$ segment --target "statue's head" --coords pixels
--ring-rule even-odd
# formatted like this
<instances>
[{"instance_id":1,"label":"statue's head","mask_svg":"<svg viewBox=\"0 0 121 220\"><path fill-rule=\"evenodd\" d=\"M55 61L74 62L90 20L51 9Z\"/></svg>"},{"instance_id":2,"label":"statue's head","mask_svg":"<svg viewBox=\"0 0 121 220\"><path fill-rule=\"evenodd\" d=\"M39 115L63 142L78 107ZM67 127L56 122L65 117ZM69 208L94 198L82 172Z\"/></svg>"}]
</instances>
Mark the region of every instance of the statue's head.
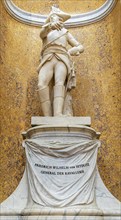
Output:
<instances>
[{"instance_id":1,"label":"statue's head","mask_svg":"<svg viewBox=\"0 0 121 220\"><path fill-rule=\"evenodd\" d=\"M70 18L71 16L68 14L62 11L56 6L52 6L52 9L46 21L46 23L50 22L59 21L64 22Z\"/></svg>"}]
</instances>

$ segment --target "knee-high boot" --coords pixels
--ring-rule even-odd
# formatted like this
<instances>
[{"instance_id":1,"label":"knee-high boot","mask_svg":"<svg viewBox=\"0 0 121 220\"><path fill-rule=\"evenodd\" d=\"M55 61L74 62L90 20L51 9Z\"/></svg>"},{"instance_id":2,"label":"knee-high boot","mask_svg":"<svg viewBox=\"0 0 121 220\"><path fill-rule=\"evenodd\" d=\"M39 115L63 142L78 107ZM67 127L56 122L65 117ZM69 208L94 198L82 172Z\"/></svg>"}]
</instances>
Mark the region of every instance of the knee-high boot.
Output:
<instances>
[{"instance_id":1,"label":"knee-high boot","mask_svg":"<svg viewBox=\"0 0 121 220\"><path fill-rule=\"evenodd\" d=\"M44 116L52 116L52 108L50 100L49 89L48 85L47 87L43 88L44 89L39 89L39 93L41 105Z\"/></svg>"},{"instance_id":2,"label":"knee-high boot","mask_svg":"<svg viewBox=\"0 0 121 220\"><path fill-rule=\"evenodd\" d=\"M63 112L64 99L65 95L65 87L61 85L58 85L54 87L54 99L53 106L54 116L62 116Z\"/></svg>"}]
</instances>

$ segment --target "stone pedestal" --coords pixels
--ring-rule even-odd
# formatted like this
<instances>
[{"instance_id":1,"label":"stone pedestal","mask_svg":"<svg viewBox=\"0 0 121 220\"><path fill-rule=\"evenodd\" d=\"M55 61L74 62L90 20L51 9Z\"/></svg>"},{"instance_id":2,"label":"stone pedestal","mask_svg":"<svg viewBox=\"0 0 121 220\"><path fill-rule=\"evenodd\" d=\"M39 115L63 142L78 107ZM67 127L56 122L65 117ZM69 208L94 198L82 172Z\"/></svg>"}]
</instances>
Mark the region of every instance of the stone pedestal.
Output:
<instances>
[{"instance_id":1,"label":"stone pedestal","mask_svg":"<svg viewBox=\"0 0 121 220\"><path fill-rule=\"evenodd\" d=\"M91 122L90 118L72 117L67 118L33 117L32 120L32 127L27 132L23 132L24 141L22 146L25 147L27 161L24 175L19 185L13 194L5 201L1 204L1 220L70 220L120 220L120 203L116 198L112 196L103 183L98 172L96 165L97 150L100 146L99 135L94 129L90 128Z\"/></svg>"}]
</instances>

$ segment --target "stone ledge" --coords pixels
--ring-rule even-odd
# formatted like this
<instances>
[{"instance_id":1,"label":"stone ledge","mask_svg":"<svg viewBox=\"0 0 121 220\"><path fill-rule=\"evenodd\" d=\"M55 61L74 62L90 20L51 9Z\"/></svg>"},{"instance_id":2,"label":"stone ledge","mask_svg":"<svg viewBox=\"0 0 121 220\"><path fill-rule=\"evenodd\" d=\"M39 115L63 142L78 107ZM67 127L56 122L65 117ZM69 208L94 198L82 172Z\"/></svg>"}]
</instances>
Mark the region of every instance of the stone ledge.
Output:
<instances>
[{"instance_id":1,"label":"stone ledge","mask_svg":"<svg viewBox=\"0 0 121 220\"><path fill-rule=\"evenodd\" d=\"M78 215L69 216L65 215L61 216L55 216L57 215L53 216L49 215L50 216L29 216L20 215L16 216L0 216L2 217L1 220L120 220L120 216L116 217L118 216L95 216L97 215L93 216L76 216Z\"/></svg>"},{"instance_id":2,"label":"stone ledge","mask_svg":"<svg viewBox=\"0 0 121 220\"><path fill-rule=\"evenodd\" d=\"M32 128L34 126L52 125L52 124L61 125L67 126L70 125L80 125L91 126L91 117L87 116L88 117L68 117L64 116L60 117L45 117L33 116L31 119L31 124Z\"/></svg>"},{"instance_id":3,"label":"stone ledge","mask_svg":"<svg viewBox=\"0 0 121 220\"><path fill-rule=\"evenodd\" d=\"M91 139L99 139L100 135L100 133L95 131L95 130L88 126L71 124L58 124L53 121L53 124L47 124L43 125L43 124L36 126L34 126L26 131L22 132L23 139L38 138L46 137L50 138L53 137L55 141L58 137L63 138L65 137L72 138L76 140L75 138L79 137L80 138L93 140ZM66 140L65 141L66 143Z\"/></svg>"}]
</instances>

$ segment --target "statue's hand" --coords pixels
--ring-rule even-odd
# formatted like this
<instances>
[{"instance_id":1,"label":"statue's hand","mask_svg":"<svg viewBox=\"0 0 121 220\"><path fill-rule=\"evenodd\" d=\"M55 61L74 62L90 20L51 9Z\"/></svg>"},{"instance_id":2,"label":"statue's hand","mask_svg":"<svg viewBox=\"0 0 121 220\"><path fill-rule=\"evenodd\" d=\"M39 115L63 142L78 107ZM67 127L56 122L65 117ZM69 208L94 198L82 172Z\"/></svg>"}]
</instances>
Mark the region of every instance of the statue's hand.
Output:
<instances>
[{"instance_id":1,"label":"statue's hand","mask_svg":"<svg viewBox=\"0 0 121 220\"><path fill-rule=\"evenodd\" d=\"M75 47L74 47L70 49L69 48L68 53L72 56L76 56L80 55L79 50Z\"/></svg>"},{"instance_id":2,"label":"statue's hand","mask_svg":"<svg viewBox=\"0 0 121 220\"><path fill-rule=\"evenodd\" d=\"M59 31L60 30L63 28L63 22L59 21L54 21L56 22L52 22L50 25L51 29L54 30L55 30L55 29Z\"/></svg>"},{"instance_id":3,"label":"statue's hand","mask_svg":"<svg viewBox=\"0 0 121 220\"><path fill-rule=\"evenodd\" d=\"M84 48L80 45L78 46L76 46L68 50L68 53L72 56L76 56L80 55L80 52L81 54L84 50Z\"/></svg>"}]
</instances>

